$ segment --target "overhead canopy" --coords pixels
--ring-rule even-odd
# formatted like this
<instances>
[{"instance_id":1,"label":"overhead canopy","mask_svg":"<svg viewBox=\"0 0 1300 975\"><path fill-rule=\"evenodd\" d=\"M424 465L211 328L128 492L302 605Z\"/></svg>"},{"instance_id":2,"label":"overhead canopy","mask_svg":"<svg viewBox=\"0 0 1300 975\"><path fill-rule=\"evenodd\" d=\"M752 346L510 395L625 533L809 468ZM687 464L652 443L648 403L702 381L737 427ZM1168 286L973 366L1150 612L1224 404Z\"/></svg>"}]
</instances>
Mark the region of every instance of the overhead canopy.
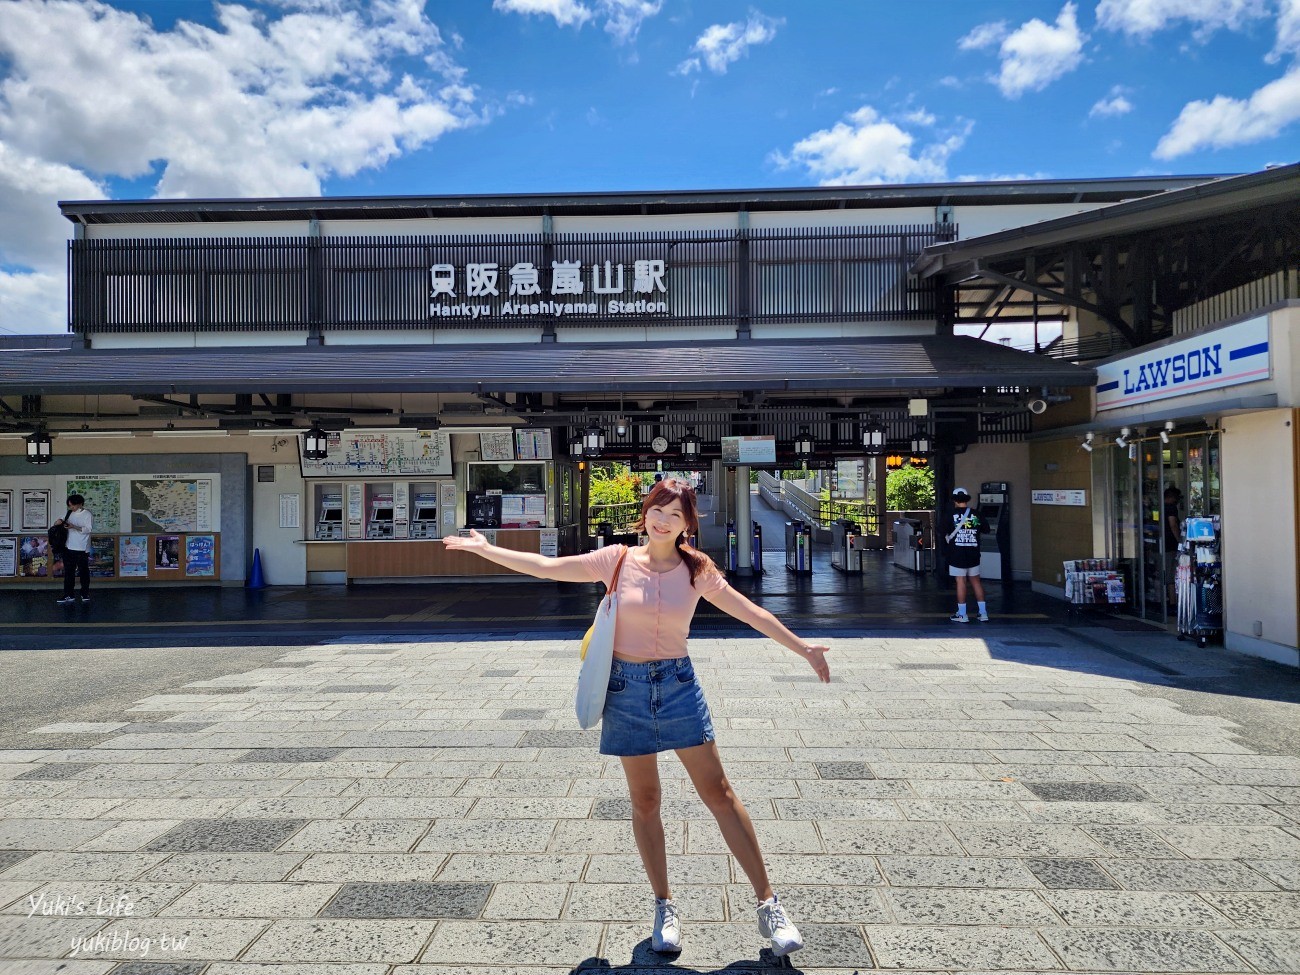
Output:
<instances>
[{"instance_id":1,"label":"overhead canopy","mask_svg":"<svg viewBox=\"0 0 1300 975\"><path fill-rule=\"evenodd\" d=\"M968 337L931 336L760 342L722 342L643 346L550 344L454 346L336 346L332 347L15 351L0 356L0 395L114 395L367 392L504 393L762 392L768 394L822 391L901 394L917 389L1022 386L1091 386L1096 380L1095 370Z\"/></svg>"}]
</instances>

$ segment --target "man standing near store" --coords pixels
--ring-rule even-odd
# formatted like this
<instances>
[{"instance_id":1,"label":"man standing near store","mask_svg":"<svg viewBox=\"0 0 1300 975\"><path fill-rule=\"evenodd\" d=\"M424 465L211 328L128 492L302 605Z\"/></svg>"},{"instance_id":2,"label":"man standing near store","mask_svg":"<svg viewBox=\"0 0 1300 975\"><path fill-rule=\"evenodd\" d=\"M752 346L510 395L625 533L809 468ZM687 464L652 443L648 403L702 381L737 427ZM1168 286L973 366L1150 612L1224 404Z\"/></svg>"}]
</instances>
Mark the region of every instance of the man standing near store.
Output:
<instances>
[{"instance_id":1,"label":"man standing near store","mask_svg":"<svg viewBox=\"0 0 1300 975\"><path fill-rule=\"evenodd\" d=\"M63 559L64 569L64 596L56 602L62 605L69 605L75 602L74 590L77 576L80 576L81 601L87 604L90 600L89 587L90 577L88 549L93 528L93 515L84 508L85 498L79 494L72 494L67 499L68 512L64 518L56 521L55 525L62 524L69 530Z\"/></svg>"},{"instance_id":2,"label":"man standing near store","mask_svg":"<svg viewBox=\"0 0 1300 975\"><path fill-rule=\"evenodd\" d=\"M945 538L948 548L949 573L956 579L957 611L949 620L956 623L968 624L966 583L968 578L977 601L978 619L982 622L988 622L985 594L980 576L980 557L979 534L981 526L979 516L969 508L971 497L964 487L955 487L952 493L954 507L951 519L952 528Z\"/></svg>"}]
</instances>

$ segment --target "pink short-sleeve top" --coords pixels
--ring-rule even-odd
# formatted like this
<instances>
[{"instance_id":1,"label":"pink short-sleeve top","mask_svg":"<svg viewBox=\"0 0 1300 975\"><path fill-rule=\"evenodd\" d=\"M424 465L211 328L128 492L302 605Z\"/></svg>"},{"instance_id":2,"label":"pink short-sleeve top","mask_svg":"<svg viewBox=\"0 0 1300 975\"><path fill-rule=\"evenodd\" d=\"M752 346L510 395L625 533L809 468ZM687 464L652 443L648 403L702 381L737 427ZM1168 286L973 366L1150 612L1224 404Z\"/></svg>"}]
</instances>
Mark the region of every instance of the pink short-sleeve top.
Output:
<instances>
[{"instance_id":1,"label":"pink short-sleeve top","mask_svg":"<svg viewBox=\"0 0 1300 975\"><path fill-rule=\"evenodd\" d=\"M672 659L686 656L689 627L700 597L726 589L727 583L721 572L711 567L697 574L694 587L691 582L689 568L684 561L667 572L655 572L642 566L630 550L620 573L618 592L619 597L614 650L620 655L645 659ZM609 585L619 557L625 550L624 546L614 545L598 549L580 556L592 581Z\"/></svg>"}]
</instances>

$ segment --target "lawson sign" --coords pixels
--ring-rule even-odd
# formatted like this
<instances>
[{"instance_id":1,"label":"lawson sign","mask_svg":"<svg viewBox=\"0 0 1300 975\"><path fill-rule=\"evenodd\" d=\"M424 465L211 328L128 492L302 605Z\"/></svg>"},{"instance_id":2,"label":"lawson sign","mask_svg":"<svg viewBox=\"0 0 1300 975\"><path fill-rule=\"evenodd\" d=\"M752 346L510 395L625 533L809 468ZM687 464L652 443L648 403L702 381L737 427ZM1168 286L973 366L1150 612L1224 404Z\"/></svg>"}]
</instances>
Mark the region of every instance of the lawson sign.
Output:
<instances>
[{"instance_id":1,"label":"lawson sign","mask_svg":"<svg viewBox=\"0 0 1300 975\"><path fill-rule=\"evenodd\" d=\"M1270 376L1269 332L1266 315L1098 366L1097 412L1140 405L1177 396L1266 379Z\"/></svg>"}]
</instances>

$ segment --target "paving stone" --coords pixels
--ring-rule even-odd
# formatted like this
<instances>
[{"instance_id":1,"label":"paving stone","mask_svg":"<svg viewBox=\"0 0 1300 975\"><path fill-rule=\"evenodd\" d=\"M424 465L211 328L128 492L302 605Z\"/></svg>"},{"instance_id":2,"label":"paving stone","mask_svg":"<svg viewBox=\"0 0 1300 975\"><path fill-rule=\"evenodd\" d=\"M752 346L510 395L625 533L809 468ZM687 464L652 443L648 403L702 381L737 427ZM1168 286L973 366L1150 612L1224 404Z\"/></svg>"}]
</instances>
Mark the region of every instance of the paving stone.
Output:
<instances>
[{"instance_id":1,"label":"paving stone","mask_svg":"<svg viewBox=\"0 0 1300 975\"><path fill-rule=\"evenodd\" d=\"M545 709L512 708L502 711L499 716L501 720L540 720L546 717L548 713Z\"/></svg>"},{"instance_id":2,"label":"paving stone","mask_svg":"<svg viewBox=\"0 0 1300 975\"><path fill-rule=\"evenodd\" d=\"M118 920L87 940L89 947L83 947L76 951L77 957L110 958L138 961L149 960L142 956L140 947L132 947L132 938L138 946L148 941L150 955L163 955L168 962L215 959L232 960L266 927L266 922L261 920L170 918L135 918ZM164 936L169 943L164 952L162 945ZM115 934L120 941L114 943Z\"/></svg>"},{"instance_id":3,"label":"paving stone","mask_svg":"<svg viewBox=\"0 0 1300 975\"><path fill-rule=\"evenodd\" d=\"M339 889L339 885L331 883L271 883L217 882L196 884L180 897L157 912L159 917L264 918L314 917Z\"/></svg>"},{"instance_id":4,"label":"paving stone","mask_svg":"<svg viewBox=\"0 0 1300 975\"><path fill-rule=\"evenodd\" d=\"M1024 781L1023 785L1042 800L1049 801L1126 802L1140 802L1148 799L1147 794L1136 787L1120 784L1089 782L1042 782Z\"/></svg>"},{"instance_id":5,"label":"paving stone","mask_svg":"<svg viewBox=\"0 0 1300 975\"><path fill-rule=\"evenodd\" d=\"M320 913L324 917L353 918L479 918L491 890L491 885L483 883L415 882L395 882L391 883L347 883Z\"/></svg>"},{"instance_id":6,"label":"paving stone","mask_svg":"<svg viewBox=\"0 0 1300 975\"><path fill-rule=\"evenodd\" d=\"M34 851L14 850L0 850L0 874L2 874L10 867L26 859L32 855Z\"/></svg>"},{"instance_id":7,"label":"paving stone","mask_svg":"<svg viewBox=\"0 0 1300 975\"><path fill-rule=\"evenodd\" d=\"M1245 864L1222 861L1156 860L1112 860L1107 862L1107 871L1124 889L1135 890L1210 891L1223 890L1275 890L1278 885L1272 882L1267 872L1254 870ZM1300 883L1300 869L1297 869L1297 883Z\"/></svg>"},{"instance_id":8,"label":"paving stone","mask_svg":"<svg viewBox=\"0 0 1300 975\"><path fill-rule=\"evenodd\" d=\"M937 671L957 671L961 669L957 664L932 662L902 662L893 664L896 670L910 671L914 670Z\"/></svg>"},{"instance_id":9,"label":"paving stone","mask_svg":"<svg viewBox=\"0 0 1300 975\"><path fill-rule=\"evenodd\" d=\"M867 941L880 967L931 970L1044 970L1058 967L1052 954L1033 932L1001 927L949 927L865 925Z\"/></svg>"},{"instance_id":10,"label":"paving stone","mask_svg":"<svg viewBox=\"0 0 1300 975\"><path fill-rule=\"evenodd\" d=\"M194 820L185 822L145 845L144 849L149 852L186 853L214 852L255 853L275 851L291 836L306 824L306 820Z\"/></svg>"},{"instance_id":11,"label":"paving stone","mask_svg":"<svg viewBox=\"0 0 1300 975\"><path fill-rule=\"evenodd\" d=\"M343 752L343 748L304 748L254 748L233 761L245 763L288 763L311 762L330 762Z\"/></svg>"},{"instance_id":12,"label":"paving stone","mask_svg":"<svg viewBox=\"0 0 1300 975\"><path fill-rule=\"evenodd\" d=\"M1083 830L1112 857L1139 859L1172 859L1177 857L1177 852L1158 838L1152 830L1139 826L1115 825L1086 825Z\"/></svg>"},{"instance_id":13,"label":"paving stone","mask_svg":"<svg viewBox=\"0 0 1300 975\"><path fill-rule=\"evenodd\" d=\"M985 822L1027 822L1032 818L1019 804L1008 802L961 800L900 800L897 805L908 820L948 821L958 823Z\"/></svg>"},{"instance_id":14,"label":"paving stone","mask_svg":"<svg viewBox=\"0 0 1300 975\"><path fill-rule=\"evenodd\" d=\"M453 853L464 852L517 853L546 851L557 829L557 823L543 820L520 821L500 820L449 820L435 822L415 849L421 853Z\"/></svg>"},{"instance_id":15,"label":"paving stone","mask_svg":"<svg viewBox=\"0 0 1300 975\"><path fill-rule=\"evenodd\" d=\"M782 884L778 892L780 899L801 927L805 920L831 925L867 923L889 923L891 918L879 888L841 884ZM728 885L727 894L731 918L743 920L755 917L755 897L749 883Z\"/></svg>"},{"instance_id":16,"label":"paving stone","mask_svg":"<svg viewBox=\"0 0 1300 975\"><path fill-rule=\"evenodd\" d=\"M1280 931L1258 931L1220 932L1219 937L1260 972L1293 974L1300 971L1300 938L1294 930Z\"/></svg>"},{"instance_id":17,"label":"paving stone","mask_svg":"<svg viewBox=\"0 0 1300 975\"><path fill-rule=\"evenodd\" d=\"M279 849L285 852L346 852L365 853L369 852L398 853L409 851L429 828L426 820L382 820L376 819L350 820L310 822L283 842Z\"/></svg>"},{"instance_id":18,"label":"paving stone","mask_svg":"<svg viewBox=\"0 0 1300 975\"><path fill-rule=\"evenodd\" d=\"M601 924L563 921L544 922L450 921L439 922L436 941L429 946L421 960L440 963L472 962L479 965L493 966L504 964L527 965L553 965L557 959L583 959L597 955L603 928Z\"/></svg>"},{"instance_id":19,"label":"paving stone","mask_svg":"<svg viewBox=\"0 0 1300 975\"><path fill-rule=\"evenodd\" d=\"M318 692L322 695L368 693L387 693L396 689L398 685L386 684L335 684L319 688Z\"/></svg>"},{"instance_id":20,"label":"paving stone","mask_svg":"<svg viewBox=\"0 0 1300 975\"><path fill-rule=\"evenodd\" d=\"M864 762L815 762L815 766L818 774L822 779L839 780L845 779L856 780L867 780L876 778L870 767Z\"/></svg>"},{"instance_id":21,"label":"paving stone","mask_svg":"<svg viewBox=\"0 0 1300 975\"><path fill-rule=\"evenodd\" d=\"M641 975L666 975L670 972L692 975L706 972L771 970L776 965L761 960L760 953L766 943L759 936L754 923L720 923L694 924L684 934L682 951L677 956L657 953L652 950L646 922L629 924L609 924L605 926L600 956L586 959L572 970L572 974L608 971Z\"/></svg>"},{"instance_id":22,"label":"paving stone","mask_svg":"<svg viewBox=\"0 0 1300 975\"><path fill-rule=\"evenodd\" d=\"M585 748L594 751L599 747L599 732L589 731L547 730L549 731L527 731L521 735L518 743L520 748L539 747Z\"/></svg>"},{"instance_id":23,"label":"paving stone","mask_svg":"<svg viewBox=\"0 0 1300 975\"><path fill-rule=\"evenodd\" d=\"M60 879L56 882L42 884L21 900L5 910L6 914L20 913L25 916L31 913L48 916L61 910L72 910L73 916L98 917L106 922L119 917L137 918L154 916L186 890L186 884L145 883L119 880L86 882Z\"/></svg>"},{"instance_id":24,"label":"paving stone","mask_svg":"<svg viewBox=\"0 0 1300 975\"><path fill-rule=\"evenodd\" d=\"M110 975L201 975L207 964L205 961L195 962L143 962L124 962L112 968Z\"/></svg>"},{"instance_id":25,"label":"paving stone","mask_svg":"<svg viewBox=\"0 0 1300 975\"><path fill-rule=\"evenodd\" d=\"M97 763L60 763L50 762L41 764L16 776L13 781L52 781L74 779L86 772L97 767Z\"/></svg>"},{"instance_id":26,"label":"paving stone","mask_svg":"<svg viewBox=\"0 0 1300 975\"><path fill-rule=\"evenodd\" d=\"M424 881L434 877L446 862L446 856L421 854L351 853L317 853L301 861L289 876L292 881L351 882Z\"/></svg>"},{"instance_id":27,"label":"paving stone","mask_svg":"<svg viewBox=\"0 0 1300 975\"><path fill-rule=\"evenodd\" d=\"M1045 929L1041 935L1070 968L1101 971L1154 973L1161 972L1233 972L1250 970L1223 943L1210 934L1202 932L1145 928L1140 930L1068 929Z\"/></svg>"},{"instance_id":28,"label":"paving stone","mask_svg":"<svg viewBox=\"0 0 1300 975\"><path fill-rule=\"evenodd\" d=\"M99 852L58 852L39 852L10 867L4 876L6 880L20 880L29 879L47 882L54 876L63 881L94 881L131 880L139 877L145 871L160 864L167 857L163 854Z\"/></svg>"},{"instance_id":29,"label":"paving stone","mask_svg":"<svg viewBox=\"0 0 1300 975\"><path fill-rule=\"evenodd\" d=\"M1180 826L1161 826L1158 831L1161 838L1185 856L1200 859L1300 859L1300 839L1281 829L1271 827Z\"/></svg>"},{"instance_id":30,"label":"paving stone","mask_svg":"<svg viewBox=\"0 0 1300 975\"><path fill-rule=\"evenodd\" d=\"M214 726L215 722L132 722L117 729L117 734L189 733L195 733Z\"/></svg>"},{"instance_id":31,"label":"paving stone","mask_svg":"<svg viewBox=\"0 0 1300 975\"><path fill-rule=\"evenodd\" d=\"M924 822L883 822L869 821L859 822L827 821L818 825L828 853L834 854L901 855L928 855L961 854L962 849L943 824Z\"/></svg>"},{"instance_id":32,"label":"paving stone","mask_svg":"<svg viewBox=\"0 0 1300 975\"><path fill-rule=\"evenodd\" d=\"M1008 925L1052 925L1058 923L1056 916L1034 892L1009 890L963 890L942 888L919 889L891 889L883 892L895 918L900 924L935 925L991 924ZM883 923L868 917L863 917L864 923Z\"/></svg>"},{"instance_id":33,"label":"paving stone","mask_svg":"<svg viewBox=\"0 0 1300 975\"><path fill-rule=\"evenodd\" d=\"M564 919L571 921L636 921L648 924L653 914L653 895L643 880L636 883L587 883L574 885L570 890L568 903L564 910ZM679 883L674 885L673 896L684 924L725 920L724 893L722 886L708 886Z\"/></svg>"},{"instance_id":34,"label":"paving stone","mask_svg":"<svg viewBox=\"0 0 1300 975\"><path fill-rule=\"evenodd\" d=\"M89 936L104 925L104 918L0 916L0 969L8 975L12 968L18 965L10 959L56 959L66 957L75 939ZM45 969L52 974L58 970L55 965Z\"/></svg>"},{"instance_id":35,"label":"paving stone","mask_svg":"<svg viewBox=\"0 0 1300 975\"><path fill-rule=\"evenodd\" d=\"M1096 864L1088 860L1075 859L1030 857L1025 860L1025 865L1044 886L1050 889L1116 889L1119 885L1105 874Z\"/></svg>"},{"instance_id":36,"label":"paving stone","mask_svg":"<svg viewBox=\"0 0 1300 975\"><path fill-rule=\"evenodd\" d=\"M926 857L881 856L879 860L880 867L891 887L1002 888L1037 889L1042 885L1021 861L986 858L936 856Z\"/></svg>"},{"instance_id":37,"label":"paving stone","mask_svg":"<svg viewBox=\"0 0 1300 975\"><path fill-rule=\"evenodd\" d=\"M495 920L558 920L564 909L570 888L568 884L524 883L496 883L492 888L492 892L483 912L483 918Z\"/></svg>"},{"instance_id":38,"label":"paving stone","mask_svg":"<svg viewBox=\"0 0 1300 975\"><path fill-rule=\"evenodd\" d=\"M1222 914L1212 909L1202 898L1190 893L1068 890L1052 890L1041 894L1044 899L1070 927L1136 927L1214 929L1227 926Z\"/></svg>"},{"instance_id":39,"label":"paving stone","mask_svg":"<svg viewBox=\"0 0 1300 975\"><path fill-rule=\"evenodd\" d=\"M1203 894L1204 899L1239 926L1246 927L1272 927L1300 930L1300 893L1232 893L1220 892Z\"/></svg>"},{"instance_id":40,"label":"paving stone","mask_svg":"<svg viewBox=\"0 0 1300 975\"><path fill-rule=\"evenodd\" d=\"M246 961L327 963L332 962L381 961L393 964L413 962L427 942L437 922L420 920L355 919L277 920L240 957Z\"/></svg>"},{"instance_id":41,"label":"paving stone","mask_svg":"<svg viewBox=\"0 0 1300 975\"><path fill-rule=\"evenodd\" d=\"M724 854L698 854L687 857L677 856L669 857L669 873L674 884L683 885L726 884L732 880L731 858ZM637 853L591 856L584 875L582 871L585 858L576 864L573 879L581 878L590 884L609 884L626 883L630 877L644 877L644 868ZM781 861L783 872L816 882L800 873L796 874L797 868L791 866L791 860L796 858L784 857ZM873 882L878 883L880 878L873 865L869 868L876 878ZM822 861L827 857L803 858Z\"/></svg>"},{"instance_id":42,"label":"paving stone","mask_svg":"<svg viewBox=\"0 0 1300 975\"><path fill-rule=\"evenodd\" d=\"M1095 707L1085 702L1075 701L1027 700L1012 700L1004 703L1006 707L1015 710L1049 712L1078 712L1085 713L1098 711Z\"/></svg>"}]
</instances>

